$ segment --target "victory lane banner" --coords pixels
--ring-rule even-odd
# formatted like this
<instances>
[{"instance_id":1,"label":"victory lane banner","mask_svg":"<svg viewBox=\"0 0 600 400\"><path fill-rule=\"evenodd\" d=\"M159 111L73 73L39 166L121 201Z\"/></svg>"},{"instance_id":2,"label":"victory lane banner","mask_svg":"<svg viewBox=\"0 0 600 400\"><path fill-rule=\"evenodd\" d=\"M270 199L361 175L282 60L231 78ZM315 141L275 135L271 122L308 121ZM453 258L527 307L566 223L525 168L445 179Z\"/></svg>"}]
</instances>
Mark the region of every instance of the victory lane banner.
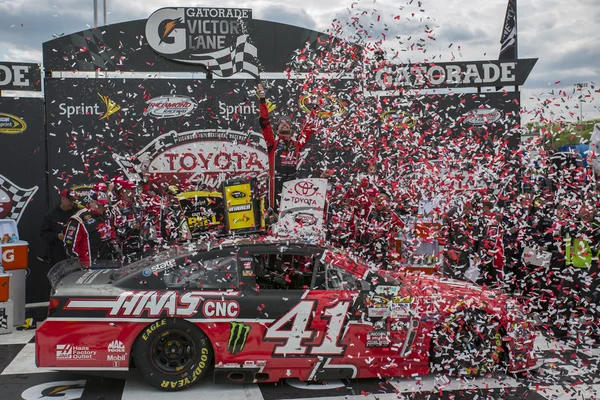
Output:
<instances>
[{"instance_id":1,"label":"victory lane banner","mask_svg":"<svg viewBox=\"0 0 600 400\"><path fill-rule=\"evenodd\" d=\"M250 43L246 28L248 21L252 19L252 9L196 8L164 8L156 11L148 18L145 29L146 37L151 48L163 57L177 62L203 65L209 70L220 76L230 76L238 72L247 72L256 77L259 73L256 60L257 54L257 48Z\"/></svg>"}]
</instances>

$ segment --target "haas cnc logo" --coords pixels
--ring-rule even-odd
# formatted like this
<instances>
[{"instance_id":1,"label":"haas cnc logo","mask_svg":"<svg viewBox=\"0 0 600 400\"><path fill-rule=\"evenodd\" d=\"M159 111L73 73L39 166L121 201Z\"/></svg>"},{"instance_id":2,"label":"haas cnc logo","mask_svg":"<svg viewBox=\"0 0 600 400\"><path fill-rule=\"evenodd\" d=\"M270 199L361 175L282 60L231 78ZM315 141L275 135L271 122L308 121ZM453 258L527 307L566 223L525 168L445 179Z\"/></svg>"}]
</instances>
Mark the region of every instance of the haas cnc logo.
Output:
<instances>
[{"instance_id":1,"label":"haas cnc logo","mask_svg":"<svg viewBox=\"0 0 600 400\"><path fill-rule=\"evenodd\" d=\"M20 187L4 176L0 175L0 219L3 219L7 218L15 220L18 224L23 213L37 191L38 189L38 185L28 189Z\"/></svg>"}]
</instances>

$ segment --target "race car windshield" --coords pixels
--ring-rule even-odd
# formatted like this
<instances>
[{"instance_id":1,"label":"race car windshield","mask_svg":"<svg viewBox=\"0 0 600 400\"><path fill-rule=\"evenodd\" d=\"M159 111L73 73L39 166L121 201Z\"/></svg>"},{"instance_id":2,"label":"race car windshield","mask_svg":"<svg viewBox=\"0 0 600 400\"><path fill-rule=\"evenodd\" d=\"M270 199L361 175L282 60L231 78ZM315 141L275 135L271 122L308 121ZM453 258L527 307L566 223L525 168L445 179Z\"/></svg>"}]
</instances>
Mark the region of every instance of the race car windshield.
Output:
<instances>
[{"instance_id":1,"label":"race car windshield","mask_svg":"<svg viewBox=\"0 0 600 400\"><path fill-rule=\"evenodd\" d=\"M116 280L125 277L150 266L164 262L180 256L190 255L194 252L190 249L178 248L172 248L157 254L140 260L125 266L119 269L112 274L111 279Z\"/></svg>"}]
</instances>

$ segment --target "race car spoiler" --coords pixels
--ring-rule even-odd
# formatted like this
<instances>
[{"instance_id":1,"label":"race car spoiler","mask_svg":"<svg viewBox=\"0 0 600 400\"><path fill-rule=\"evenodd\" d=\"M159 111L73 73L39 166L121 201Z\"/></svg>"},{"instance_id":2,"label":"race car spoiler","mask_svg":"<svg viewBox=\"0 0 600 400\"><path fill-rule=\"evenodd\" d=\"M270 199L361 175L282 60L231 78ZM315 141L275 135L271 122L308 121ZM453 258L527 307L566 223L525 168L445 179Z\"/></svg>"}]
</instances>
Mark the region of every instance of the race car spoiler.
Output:
<instances>
[{"instance_id":1,"label":"race car spoiler","mask_svg":"<svg viewBox=\"0 0 600 400\"><path fill-rule=\"evenodd\" d=\"M78 259L68 259L58 263L51 268L47 275L49 281L52 288L54 289L57 283L65 277L75 271L80 271L84 269ZM98 261L90 269L116 269L122 266L122 261Z\"/></svg>"}]
</instances>

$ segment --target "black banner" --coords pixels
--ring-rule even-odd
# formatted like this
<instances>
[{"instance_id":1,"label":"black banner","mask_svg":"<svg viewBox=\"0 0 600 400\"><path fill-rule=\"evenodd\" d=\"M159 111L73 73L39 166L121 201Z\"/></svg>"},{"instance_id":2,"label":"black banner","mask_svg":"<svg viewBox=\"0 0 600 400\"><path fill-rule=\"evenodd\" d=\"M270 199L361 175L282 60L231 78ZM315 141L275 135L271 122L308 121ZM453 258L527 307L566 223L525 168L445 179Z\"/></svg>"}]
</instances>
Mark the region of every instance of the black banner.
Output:
<instances>
[{"instance_id":1,"label":"black banner","mask_svg":"<svg viewBox=\"0 0 600 400\"><path fill-rule=\"evenodd\" d=\"M221 76L230 76L238 72L247 72L257 77L259 73L258 64L255 60L258 51L250 42L247 26L252 17L252 10L248 9L214 8L163 8L154 12L147 20L145 30L145 36L151 48L163 57L180 63L199 64Z\"/></svg>"},{"instance_id":2,"label":"black banner","mask_svg":"<svg viewBox=\"0 0 600 400\"><path fill-rule=\"evenodd\" d=\"M499 60L509 60L518 58L518 40L517 33L518 35L517 26L517 0L508 0L508 3L500 42L501 44L501 48L499 56Z\"/></svg>"},{"instance_id":3,"label":"black banner","mask_svg":"<svg viewBox=\"0 0 600 400\"><path fill-rule=\"evenodd\" d=\"M209 60L191 56L201 53L186 49L168 56L179 60L175 61L165 57L166 44L159 41L154 45L162 54L157 53L148 42L146 34L147 20L136 20L70 34L43 44L43 54L44 66L47 71L94 71L98 69L102 71L205 72L206 67L189 62L193 59L207 64ZM235 36L235 42L228 42L233 38L228 36L226 48L219 50L228 53L221 57L219 53L220 64L212 61L210 69L220 75L227 76L243 70L234 68L235 63L249 62L260 69L260 72L274 72L281 73L285 71L297 50L304 48L308 41L313 48L319 47L319 37L322 43L326 43L329 36L319 32L289 25L246 18L243 22L243 35ZM154 37L161 28L164 35L167 22L160 20L158 26L150 25ZM174 30L163 39L175 43ZM191 31L186 23L186 28L177 29L177 34ZM223 71L226 62L231 62L230 71ZM222 39L218 39L205 39L205 45L210 40L222 44ZM237 59L228 48L235 50L241 56ZM255 48L257 53L254 60L250 46ZM194 39L199 35L188 35L185 40ZM244 72L252 72L252 68L243 68ZM237 38L243 37L243 42L237 43ZM238 28L232 29L230 24L228 29L237 32ZM202 46L197 42L190 47ZM212 23L206 28L213 29ZM197 24L193 29L199 29Z\"/></svg>"},{"instance_id":4,"label":"black banner","mask_svg":"<svg viewBox=\"0 0 600 400\"><path fill-rule=\"evenodd\" d=\"M521 59L506 61L484 61L418 64L394 65L377 65L373 70L373 81L367 83L367 90L378 91L419 88L476 87L519 86L523 85L538 59Z\"/></svg>"},{"instance_id":5,"label":"black banner","mask_svg":"<svg viewBox=\"0 0 600 400\"><path fill-rule=\"evenodd\" d=\"M44 257L46 248L40 237L40 230L46 209L45 136L43 114L43 100L36 98L9 98L1 97L0 102L0 122L7 115L22 122L25 128L15 132L5 133L0 127L0 219L8 218L17 220L20 239L29 242L29 275L27 279L26 299L28 303L46 301L49 297L46 277L47 266L36 258Z\"/></svg>"},{"instance_id":6,"label":"black banner","mask_svg":"<svg viewBox=\"0 0 600 400\"><path fill-rule=\"evenodd\" d=\"M22 63L0 62L0 90L31 91L41 91L41 70L39 64L31 63Z\"/></svg>"},{"instance_id":7,"label":"black banner","mask_svg":"<svg viewBox=\"0 0 600 400\"><path fill-rule=\"evenodd\" d=\"M60 171L51 175L51 186L63 187L67 182L71 184L102 180L117 174L125 174L135 180L145 174L164 181L192 180L198 185L197 190L218 190L224 179L266 177L268 162L265 145L258 123L258 100L254 93L255 82L243 80L196 81L192 80L103 80L47 79L46 87L50 171ZM370 128L377 121L381 121L382 131L386 127L430 131L435 136L445 135L449 129L458 132L483 132L487 135L508 134L519 122L519 93L488 93L484 95L424 96L418 99L403 98L382 98L379 108L377 98L355 100L355 81L332 82L322 100L325 104L318 114L321 127L309 142L300 165L300 177L314 176L325 167L341 166L352 168L363 163L363 157L371 151L363 147L358 155L352 152L357 143L378 143L377 132ZM311 96L298 89L302 82L277 80L271 82L268 92L273 122L280 116L292 117L293 131L300 132L307 115ZM512 148L519 142L515 135L508 142Z\"/></svg>"}]
</instances>

